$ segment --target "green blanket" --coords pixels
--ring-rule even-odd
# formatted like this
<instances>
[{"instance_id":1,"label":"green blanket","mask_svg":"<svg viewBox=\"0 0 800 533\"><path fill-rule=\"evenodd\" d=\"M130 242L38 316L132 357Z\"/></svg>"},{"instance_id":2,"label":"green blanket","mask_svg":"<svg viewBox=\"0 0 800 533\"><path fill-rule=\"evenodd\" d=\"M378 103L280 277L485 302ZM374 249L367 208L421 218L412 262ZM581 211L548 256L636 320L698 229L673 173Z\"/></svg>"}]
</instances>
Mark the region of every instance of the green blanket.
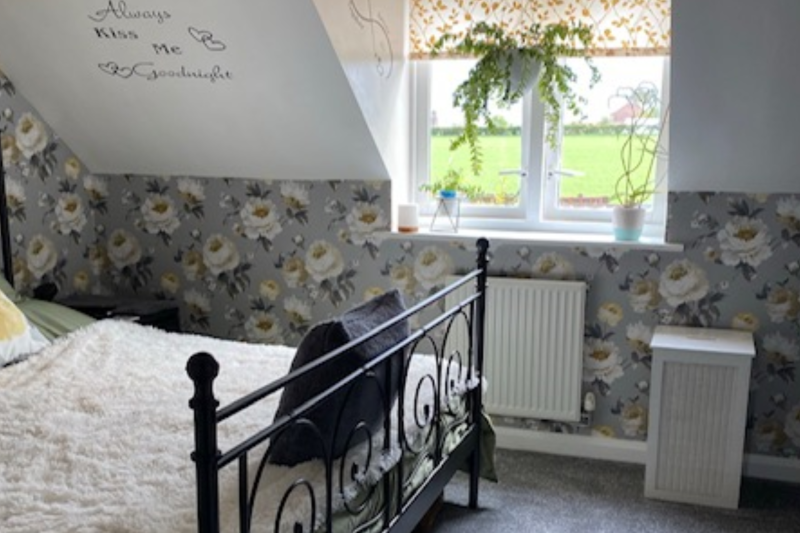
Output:
<instances>
[{"instance_id":1,"label":"green blanket","mask_svg":"<svg viewBox=\"0 0 800 533\"><path fill-rule=\"evenodd\" d=\"M95 322L94 318L64 306L51 302L29 298L19 294L14 289L4 278L0 275L0 289L10 299L14 302L27 318L30 323L40 330L45 337L51 340L85 326Z\"/></svg>"}]
</instances>

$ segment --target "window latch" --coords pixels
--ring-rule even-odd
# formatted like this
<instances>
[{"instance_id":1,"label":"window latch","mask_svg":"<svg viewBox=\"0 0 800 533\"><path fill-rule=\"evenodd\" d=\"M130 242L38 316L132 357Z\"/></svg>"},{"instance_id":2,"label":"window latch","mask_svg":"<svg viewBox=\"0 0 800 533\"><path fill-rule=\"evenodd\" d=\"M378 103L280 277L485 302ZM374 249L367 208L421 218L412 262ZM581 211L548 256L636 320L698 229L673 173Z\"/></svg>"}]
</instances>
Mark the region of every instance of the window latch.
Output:
<instances>
[{"instance_id":1,"label":"window latch","mask_svg":"<svg viewBox=\"0 0 800 533\"><path fill-rule=\"evenodd\" d=\"M527 177L527 171L520 169L508 169L504 170L500 170L497 174L501 176L512 175L518 175L521 177Z\"/></svg>"},{"instance_id":2,"label":"window latch","mask_svg":"<svg viewBox=\"0 0 800 533\"><path fill-rule=\"evenodd\" d=\"M580 171L565 169L553 169L548 171L548 178L554 178L555 176L569 178L586 176L584 172Z\"/></svg>"}]
</instances>

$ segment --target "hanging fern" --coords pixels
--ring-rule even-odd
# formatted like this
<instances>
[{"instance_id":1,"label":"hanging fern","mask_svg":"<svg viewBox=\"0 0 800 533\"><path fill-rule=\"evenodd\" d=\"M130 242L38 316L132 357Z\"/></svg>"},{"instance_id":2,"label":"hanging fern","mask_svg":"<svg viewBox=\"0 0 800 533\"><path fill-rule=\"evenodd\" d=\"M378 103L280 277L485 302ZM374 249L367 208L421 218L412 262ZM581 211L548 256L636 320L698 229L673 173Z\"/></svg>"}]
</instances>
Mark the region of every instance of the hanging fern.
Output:
<instances>
[{"instance_id":1,"label":"hanging fern","mask_svg":"<svg viewBox=\"0 0 800 533\"><path fill-rule=\"evenodd\" d=\"M585 51L593 40L590 26L559 24L544 25L535 24L523 31L510 34L498 25L479 22L463 38L453 34L444 34L432 46L432 55L438 55L445 51L457 55L477 56L479 60L453 94L454 106L461 108L464 118L464 130L452 141L450 149L454 150L465 144L469 146L472 170L476 176L482 170L483 155L479 140L481 121L491 133L497 130L489 109L489 102L495 102L506 107L518 102L538 76L538 93L546 108L545 117L548 125L547 139L551 146L555 145L561 120L562 104L572 113L579 114L583 99L577 96L571 87L577 76L569 66L559 60L565 57L585 57ZM586 58L592 74L591 82L593 86L599 79L599 72L590 60Z\"/></svg>"}]
</instances>

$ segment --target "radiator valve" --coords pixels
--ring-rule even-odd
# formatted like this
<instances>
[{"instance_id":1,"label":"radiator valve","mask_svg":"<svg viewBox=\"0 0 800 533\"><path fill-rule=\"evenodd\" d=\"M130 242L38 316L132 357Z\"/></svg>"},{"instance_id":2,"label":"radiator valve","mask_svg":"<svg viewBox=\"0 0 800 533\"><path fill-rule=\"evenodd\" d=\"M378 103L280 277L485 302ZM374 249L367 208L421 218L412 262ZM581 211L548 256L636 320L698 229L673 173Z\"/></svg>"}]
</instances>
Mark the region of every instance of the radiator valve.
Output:
<instances>
[{"instance_id":1,"label":"radiator valve","mask_svg":"<svg viewBox=\"0 0 800 533\"><path fill-rule=\"evenodd\" d=\"M587 392L584 398L583 404L583 408L585 412L590 413L594 412L596 408L596 400L595 396L593 392Z\"/></svg>"}]
</instances>

